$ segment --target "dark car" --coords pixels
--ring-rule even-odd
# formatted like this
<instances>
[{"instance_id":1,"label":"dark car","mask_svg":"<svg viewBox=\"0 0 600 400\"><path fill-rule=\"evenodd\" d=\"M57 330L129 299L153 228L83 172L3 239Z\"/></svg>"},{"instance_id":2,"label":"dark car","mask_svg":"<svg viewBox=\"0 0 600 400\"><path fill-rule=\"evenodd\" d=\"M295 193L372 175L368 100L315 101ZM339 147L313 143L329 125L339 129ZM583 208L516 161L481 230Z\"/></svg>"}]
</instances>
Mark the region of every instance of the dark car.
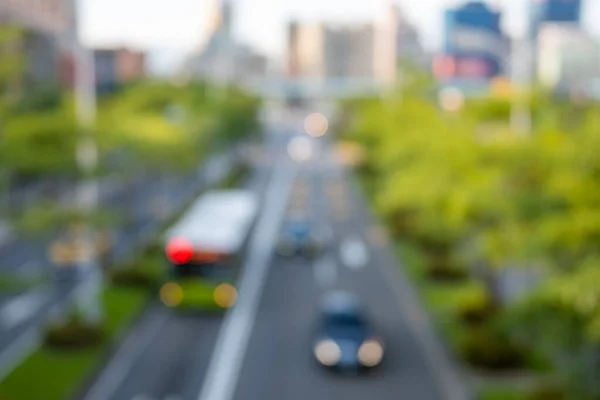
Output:
<instances>
[{"instance_id":1,"label":"dark car","mask_svg":"<svg viewBox=\"0 0 600 400\"><path fill-rule=\"evenodd\" d=\"M323 366L341 372L365 372L380 365L384 355L384 345L382 340L375 335L357 298L349 293L341 292L334 292L327 295L324 300L313 345L313 351L316 361Z\"/></svg>"}]
</instances>

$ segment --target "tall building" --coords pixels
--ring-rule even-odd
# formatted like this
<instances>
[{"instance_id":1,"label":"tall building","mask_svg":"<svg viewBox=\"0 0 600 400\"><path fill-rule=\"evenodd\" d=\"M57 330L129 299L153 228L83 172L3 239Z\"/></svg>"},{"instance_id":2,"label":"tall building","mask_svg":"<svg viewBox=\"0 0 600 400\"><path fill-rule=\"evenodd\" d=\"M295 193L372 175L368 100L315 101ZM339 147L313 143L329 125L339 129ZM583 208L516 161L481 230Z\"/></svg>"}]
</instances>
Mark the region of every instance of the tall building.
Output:
<instances>
[{"instance_id":1,"label":"tall building","mask_svg":"<svg viewBox=\"0 0 600 400\"><path fill-rule=\"evenodd\" d=\"M536 41L541 26L546 23L554 23L558 22L563 23L580 24L581 8L582 4L581 0L531 0L530 7L530 22L529 31L530 39Z\"/></svg>"},{"instance_id":2,"label":"tall building","mask_svg":"<svg viewBox=\"0 0 600 400\"><path fill-rule=\"evenodd\" d=\"M537 67L537 75L540 83L549 88L559 92L585 91L592 81L600 77L600 45L593 37L579 29L576 24L557 23L555 24L547 23L540 27L538 36L537 57L539 61Z\"/></svg>"},{"instance_id":3,"label":"tall building","mask_svg":"<svg viewBox=\"0 0 600 400\"><path fill-rule=\"evenodd\" d=\"M72 20L71 9L73 0L0 0L0 18L13 22L25 27L58 36L68 32L71 27Z\"/></svg>"},{"instance_id":4,"label":"tall building","mask_svg":"<svg viewBox=\"0 0 600 400\"><path fill-rule=\"evenodd\" d=\"M138 80L144 77L146 73L146 53L125 48L122 48L117 51L116 64L117 75L120 82L128 82Z\"/></svg>"},{"instance_id":5,"label":"tall building","mask_svg":"<svg viewBox=\"0 0 600 400\"><path fill-rule=\"evenodd\" d=\"M447 10L444 17L444 31L443 52L434 62L434 72L440 80L460 85L469 85L473 83L487 83L494 77L504 73L503 65L508 53L508 43L501 30L501 14L482 2L476 1L470 1L462 6Z\"/></svg>"},{"instance_id":6,"label":"tall building","mask_svg":"<svg viewBox=\"0 0 600 400\"><path fill-rule=\"evenodd\" d=\"M380 83L392 83L396 76L397 65L396 52L396 33L393 19L385 19L375 23L353 24L354 25L313 22L301 23L293 22L289 25L288 50L288 76L299 78L305 78L321 81L334 78L367 79L372 79Z\"/></svg>"},{"instance_id":7,"label":"tall building","mask_svg":"<svg viewBox=\"0 0 600 400\"><path fill-rule=\"evenodd\" d=\"M77 30L77 22L74 8L75 0L0 0L0 22L15 24L23 28L26 34L24 48L29 61L27 75L33 81L55 81L71 86L73 79L73 62L71 52L71 46Z\"/></svg>"},{"instance_id":8,"label":"tall building","mask_svg":"<svg viewBox=\"0 0 600 400\"><path fill-rule=\"evenodd\" d=\"M182 71L185 75L223 82L238 81L249 81L263 78L267 72L267 59L249 47L236 42L232 33L233 29L234 9L231 0L212 0L206 23L206 29L204 33L203 44L200 49L189 56L186 61Z\"/></svg>"},{"instance_id":9,"label":"tall building","mask_svg":"<svg viewBox=\"0 0 600 400\"><path fill-rule=\"evenodd\" d=\"M392 19L391 23L395 26L396 34L395 42L396 56L400 63L407 63L425 66L425 53L421 43L420 36L417 30L406 17L398 6L392 5L389 10L389 14Z\"/></svg>"},{"instance_id":10,"label":"tall building","mask_svg":"<svg viewBox=\"0 0 600 400\"><path fill-rule=\"evenodd\" d=\"M94 50L95 74L95 79L97 90L101 93L111 92L116 89L122 84L143 78L146 72L145 58L146 59L145 53L125 48L105 48Z\"/></svg>"}]
</instances>

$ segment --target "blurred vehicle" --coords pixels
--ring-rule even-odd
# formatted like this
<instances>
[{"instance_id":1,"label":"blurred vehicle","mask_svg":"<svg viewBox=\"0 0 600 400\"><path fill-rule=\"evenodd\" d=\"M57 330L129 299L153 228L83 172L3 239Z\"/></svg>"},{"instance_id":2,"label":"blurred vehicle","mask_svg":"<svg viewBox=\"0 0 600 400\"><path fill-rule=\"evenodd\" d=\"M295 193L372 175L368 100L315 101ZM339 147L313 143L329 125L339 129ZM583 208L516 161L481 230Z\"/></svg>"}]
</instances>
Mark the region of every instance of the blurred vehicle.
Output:
<instances>
[{"instance_id":1,"label":"blurred vehicle","mask_svg":"<svg viewBox=\"0 0 600 400\"><path fill-rule=\"evenodd\" d=\"M323 248L325 244L322 238L318 237L309 220L303 216L294 216L284 223L282 232L277 245L276 250L277 255L288 258L298 256L310 259L314 258Z\"/></svg>"},{"instance_id":2,"label":"blurred vehicle","mask_svg":"<svg viewBox=\"0 0 600 400\"><path fill-rule=\"evenodd\" d=\"M374 333L357 298L351 294L344 292L331 292L324 298L313 343L313 351L316 361L322 366L340 372L353 372L358 373L370 370L380 365L384 355L384 343Z\"/></svg>"},{"instance_id":3,"label":"blurred vehicle","mask_svg":"<svg viewBox=\"0 0 600 400\"><path fill-rule=\"evenodd\" d=\"M161 297L166 304L173 307L212 309L224 309L234 305L237 294L235 286L240 269L241 259L258 211L258 201L253 193L243 190L220 190L210 192L200 197L184 216L165 234L165 252L170 265L170 276L172 280L163 286Z\"/></svg>"}]
</instances>

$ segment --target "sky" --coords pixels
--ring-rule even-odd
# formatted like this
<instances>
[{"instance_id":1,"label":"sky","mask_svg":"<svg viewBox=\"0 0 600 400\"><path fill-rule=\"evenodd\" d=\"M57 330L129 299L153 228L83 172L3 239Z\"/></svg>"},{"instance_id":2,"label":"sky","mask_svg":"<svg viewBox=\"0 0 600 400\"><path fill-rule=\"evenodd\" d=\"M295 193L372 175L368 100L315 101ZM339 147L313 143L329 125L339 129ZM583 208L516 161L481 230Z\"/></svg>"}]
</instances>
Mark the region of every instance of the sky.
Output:
<instances>
[{"instance_id":1,"label":"sky","mask_svg":"<svg viewBox=\"0 0 600 400\"><path fill-rule=\"evenodd\" d=\"M79 0L81 5L82 37L86 43L95 46L125 45L160 51L166 59L198 47L202 40L202 30L211 0ZM365 21L375 18L387 2L392 1L399 5L406 16L420 31L423 43L428 49L435 49L441 41L442 17L445 8L465 2L463 0L233 0L235 7L235 33L238 39L271 56L280 56L285 53L286 23L293 18L304 20ZM492 6L504 10L503 25L510 35L520 35L526 27L528 0L487 0ZM600 35L600 26L596 23L600 16L600 1L585 0L584 21L593 34Z\"/></svg>"}]
</instances>

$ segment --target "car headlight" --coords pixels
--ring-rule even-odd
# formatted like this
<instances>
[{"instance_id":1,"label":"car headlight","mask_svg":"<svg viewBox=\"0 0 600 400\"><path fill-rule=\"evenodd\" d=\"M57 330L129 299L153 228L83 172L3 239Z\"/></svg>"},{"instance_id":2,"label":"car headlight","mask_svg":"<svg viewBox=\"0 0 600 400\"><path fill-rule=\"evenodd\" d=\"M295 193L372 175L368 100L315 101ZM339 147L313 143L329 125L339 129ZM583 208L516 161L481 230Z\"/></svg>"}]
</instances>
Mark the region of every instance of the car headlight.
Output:
<instances>
[{"instance_id":1,"label":"car headlight","mask_svg":"<svg viewBox=\"0 0 600 400\"><path fill-rule=\"evenodd\" d=\"M377 341L373 340L368 340L363 343L360 347L358 353L358 358L360 362L363 366L369 367L373 367L379 364L383 357L383 348L381 344Z\"/></svg>"},{"instance_id":2,"label":"car headlight","mask_svg":"<svg viewBox=\"0 0 600 400\"><path fill-rule=\"evenodd\" d=\"M318 343L315 347L314 352L317 359L320 363L326 366L331 366L335 365L340 361L341 357L341 350L337 343L331 340L323 340Z\"/></svg>"}]
</instances>

